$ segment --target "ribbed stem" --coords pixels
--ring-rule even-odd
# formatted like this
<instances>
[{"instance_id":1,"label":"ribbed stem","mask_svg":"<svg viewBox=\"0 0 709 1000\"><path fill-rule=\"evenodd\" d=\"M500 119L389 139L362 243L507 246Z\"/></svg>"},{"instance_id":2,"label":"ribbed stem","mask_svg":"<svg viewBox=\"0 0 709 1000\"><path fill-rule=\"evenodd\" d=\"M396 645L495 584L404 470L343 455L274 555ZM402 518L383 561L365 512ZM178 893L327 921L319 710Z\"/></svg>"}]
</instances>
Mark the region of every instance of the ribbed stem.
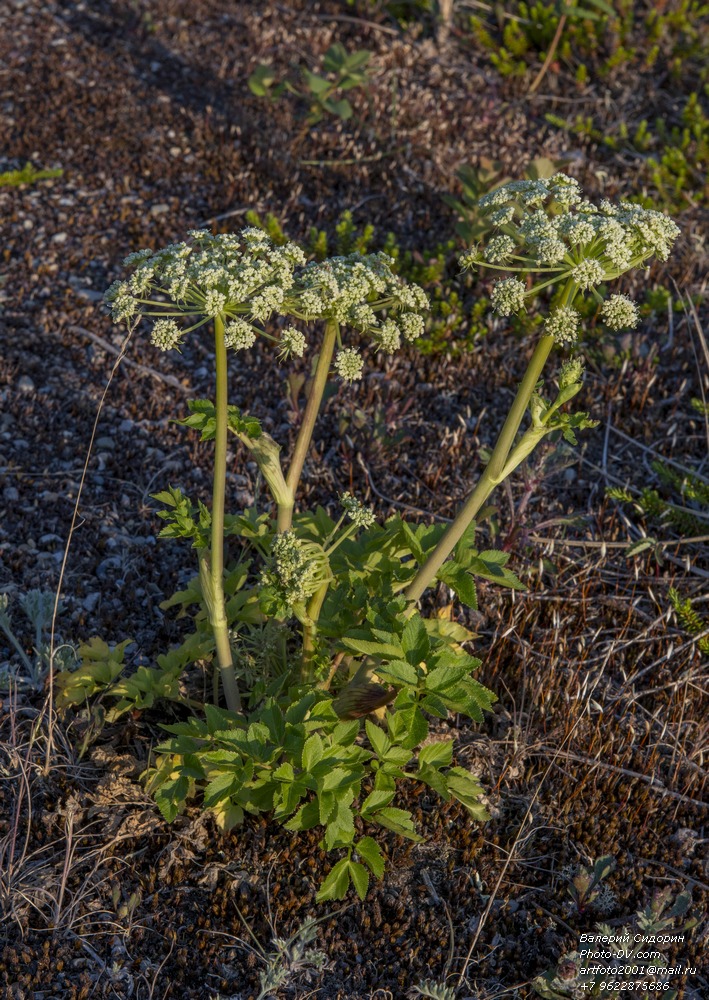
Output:
<instances>
[{"instance_id":1,"label":"ribbed stem","mask_svg":"<svg viewBox=\"0 0 709 1000\"><path fill-rule=\"evenodd\" d=\"M317 418L326 386L331 363L338 336L338 324L331 320L327 324L307 402L289 470L286 479L286 483L292 497L295 498L304 465L311 442ZM293 506L279 505L278 516L278 531L287 531L290 527L292 522Z\"/></svg>"},{"instance_id":2,"label":"ribbed stem","mask_svg":"<svg viewBox=\"0 0 709 1000\"><path fill-rule=\"evenodd\" d=\"M405 592L406 597L413 602L418 601L428 587L432 584L439 570L496 486L502 481L502 475L521 423L535 388L554 343L553 336L542 337L537 345L489 461L477 485L426 561L420 568L414 579Z\"/></svg>"},{"instance_id":3,"label":"ribbed stem","mask_svg":"<svg viewBox=\"0 0 709 1000\"><path fill-rule=\"evenodd\" d=\"M224 566L224 528L228 418L227 352L224 337L224 322L218 315L214 320L215 332L216 379L215 412L215 443L210 557L209 568L209 593L206 597L214 636L218 663L227 705L230 710L239 712L241 704L234 668L228 630L223 586Z\"/></svg>"}]
</instances>

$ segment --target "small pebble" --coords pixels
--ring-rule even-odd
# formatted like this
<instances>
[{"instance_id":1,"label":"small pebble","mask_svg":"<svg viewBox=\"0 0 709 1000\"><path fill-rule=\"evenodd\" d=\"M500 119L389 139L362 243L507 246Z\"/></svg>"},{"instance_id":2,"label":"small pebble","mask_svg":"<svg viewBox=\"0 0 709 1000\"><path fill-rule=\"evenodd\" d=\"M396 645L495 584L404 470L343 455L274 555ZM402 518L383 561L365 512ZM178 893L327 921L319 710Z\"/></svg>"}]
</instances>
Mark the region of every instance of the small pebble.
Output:
<instances>
[{"instance_id":1,"label":"small pebble","mask_svg":"<svg viewBox=\"0 0 709 1000\"><path fill-rule=\"evenodd\" d=\"M92 592L85 597L82 602L83 608L88 612L92 612L96 608L101 596L101 592Z\"/></svg>"},{"instance_id":2,"label":"small pebble","mask_svg":"<svg viewBox=\"0 0 709 1000\"><path fill-rule=\"evenodd\" d=\"M159 203L152 206L150 210L151 215L155 216L159 216L168 213L170 210L169 205L163 203Z\"/></svg>"},{"instance_id":3,"label":"small pebble","mask_svg":"<svg viewBox=\"0 0 709 1000\"><path fill-rule=\"evenodd\" d=\"M68 234L64 232L56 233L52 238L53 243L64 243L68 238Z\"/></svg>"},{"instance_id":4,"label":"small pebble","mask_svg":"<svg viewBox=\"0 0 709 1000\"><path fill-rule=\"evenodd\" d=\"M18 391L24 394L28 394L34 392L35 388L35 383L28 375L22 375L17 379L16 387Z\"/></svg>"},{"instance_id":5,"label":"small pebble","mask_svg":"<svg viewBox=\"0 0 709 1000\"><path fill-rule=\"evenodd\" d=\"M9 503L16 503L19 499L19 493L17 489L13 486L9 486L4 489L3 494L3 499Z\"/></svg>"}]
</instances>

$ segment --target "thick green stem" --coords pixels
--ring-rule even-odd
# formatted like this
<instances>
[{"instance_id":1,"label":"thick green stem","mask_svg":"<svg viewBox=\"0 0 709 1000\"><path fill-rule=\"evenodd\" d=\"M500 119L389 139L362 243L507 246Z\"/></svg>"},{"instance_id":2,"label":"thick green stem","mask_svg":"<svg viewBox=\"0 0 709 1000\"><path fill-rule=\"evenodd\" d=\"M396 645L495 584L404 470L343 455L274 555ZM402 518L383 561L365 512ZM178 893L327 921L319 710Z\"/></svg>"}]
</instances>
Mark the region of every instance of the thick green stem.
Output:
<instances>
[{"instance_id":1,"label":"thick green stem","mask_svg":"<svg viewBox=\"0 0 709 1000\"><path fill-rule=\"evenodd\" d=\"M292 497L295 497L305 461L311 442L316 421L324 393L338 334L338 324L331 320L327 324L307 402L290 467L286 479L286 483ZM279 504L278 517L278 531L286 531L291 527L293 508Z\"/></svg>"},{"instance_id":2,"label":"thick green stem","mask_svg":"<svg viewBox=\"0 0 709 1000\"><path fill-rule=\"evenodd\" d=\"M428 587L432 584L439 570L496 486L503 480L506 466L517 434L535 388L554 343L553 337L547 336L541 339L536 347L487 466L472 493L431 554L422 566L405 592L408 599L413 602L418 601Z\"/></svg>"},{"instance_id":3,"label":"thick green stem","mask_svg":"<svg viewBox=\"0 0 709 1000\"><path fill-rule=\"evenodd\" d=\"M224 564L224 526L228 421L228 407L227 354L224 336L224 322L218 315L214 320L215 330L216 376L215 417L216 422L211 533L211 546L208 575L202 564L202 579L207 585L206 599L215 640L217 659L228 708L232 711L240 712L241 702L235 674L229 637L223 586Z\"/></svg>"}]
</instances>

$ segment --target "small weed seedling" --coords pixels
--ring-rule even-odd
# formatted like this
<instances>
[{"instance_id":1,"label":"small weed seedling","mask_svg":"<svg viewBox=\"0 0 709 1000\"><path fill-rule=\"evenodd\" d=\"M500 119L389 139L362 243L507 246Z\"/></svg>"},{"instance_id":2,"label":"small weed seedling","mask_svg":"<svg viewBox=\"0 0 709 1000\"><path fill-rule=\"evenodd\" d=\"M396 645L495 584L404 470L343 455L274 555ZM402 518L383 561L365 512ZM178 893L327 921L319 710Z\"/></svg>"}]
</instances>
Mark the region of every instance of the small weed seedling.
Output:
<instances>
[{"instance_id":1,"label":"small weed seedling","mask_svg":"<svg viewBox=\"0 0 709 1000\"><path fill-rule=\"evenodd\" d=\"M50 662L50 648L45 637L51 625L56 595L35 589L20 597L18 602L33 631L34 644L29 652L18 637L11 620L8 594L0 594L0 628L13 648L16 659L9 658L6 662L0 662L0 691L14 684L23 687L29 687L38 691L42 689ZM61 670L70 670L75 663L76 651L72 646L62 645L55 652L54 662Z\"/></svg>"},{"instance_id":2,"label":"small weed seedling","mask_svg":"<svg viewBox=\"0 0 709 1000\"><path fill-rule=\"evenodd\" d=\"M580 324L578 301L593 296L611 328L637 323L637 306L621 293L604 298L606 285L631 269L668 255L679 230L666 216L632 205L590 204L575 181L559 173L550 178L507 183L480 200L495 235L463 256L462 264L514 272L495 284L491 302L501 317L535 307L541 291L552 291L551 307L495 447L479 480L451 524L410 524L397 514L380 525L373 510L348 492L341 492L339 515L301 508L299 486L331 374L348 384L361 379L367 359L385 356L421 338L428 301L423 289L394 275L387 255L354 253L309 263L295 244L274 246L262 229L250 228L237 235L193 231L188 240L155 252L142 249L125 260L132 276L113 285L107 295L114 319L136 325L143 314L153 320L152 343L163 350L178 349L186 336L211 327L216 357L215 399L192 400L184 422L214 446L212 505L193 502L174 486L160 492L164 537L183 538L194 548L198 571L188 587L165 603L193 617L194 629L179 648L162 654L156 667L103 685L97 678L120 669L120 655L96 641L79 669L58 675L59 707L83 704L87 687L116 695L124 707L167 696L197 708L183 693L185 668L195 662L211 661L227 705L208 704L181 723L165 726L168 735L147 775L149 789L169 822L197 796L225 830L240 824L246 814L267 813L292 831L322 828L322 848L340 855L318 892L318 900L343 899L351 886L364 899L371 875L381 878L386 860L375 835L378 827L420 841L411 812L395 804L398 789L413 782L428 785L445 801L456 798L478 822L487 818L477 777L453 762L453 739L429 736L429 720L458 714L479 722L495 697L472 676L481 662L465 649L473 634L455 621L416 610L425 591L443 582L470 608L477 608L476 577L520 589L505 552L475 548L476 519L493 491L551 434L575 443L575 432L593 423L586 414L565 408L581 388L583 364L578 356L562 362L551 394L544 386L544 369L554 349L574 348ZM289 460L260 423L228 402L227 355L250 348L259 337L282 361L312 355L310 389ZM270 495L264 506L233 512L226 510L227 444L230 436L257 465ZM238 555L225 563L225 538Z\"/></svg>"},{"instance_id":3,"label":"small weed seedling","mask_svg":"<svg viewBox=\"0 0 709 1000\"><path fill-rule=\"evenodd\" d=\"M0 187L18 187L24 185L32 185L42 180L55 178L63 175L63 170L59 169L38 169L33 164L28 162L23 168L0 173Z\"/></svg>"},{"instance_id":4,"label":"small weed seedling","mask_svg":"<svg viewBox=\"0 0 709 1000\"><path fill-rule=\"evenodd\" d=\"M269 64L260 64L248 80L249 88L255 96L275 100L288 91L309 103L308 124L316 124L327 115L333 115L347 121L354 115L352 105L341 93L359 87L366 87L369 79L367 68L371 53L363 49L349 54L341 43L335 43L327 51L323 59L322 74L315 73L304 67L300 70L304 89L300 89L288 80L277 82L273 69Z\"/></svg>"}]
</instances>

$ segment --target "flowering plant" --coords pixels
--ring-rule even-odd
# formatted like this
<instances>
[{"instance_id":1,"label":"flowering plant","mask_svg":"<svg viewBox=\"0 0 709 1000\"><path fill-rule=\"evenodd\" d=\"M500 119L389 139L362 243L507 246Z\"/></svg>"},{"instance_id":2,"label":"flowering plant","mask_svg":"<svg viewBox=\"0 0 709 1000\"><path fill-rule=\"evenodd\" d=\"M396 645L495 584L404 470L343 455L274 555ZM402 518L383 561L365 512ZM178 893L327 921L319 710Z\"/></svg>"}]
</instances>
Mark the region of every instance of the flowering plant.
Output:
<instances>
[{"instance_id":1,"label":"flowering plant","mask_svg":"<svg viewBox=\"0 0 709 1000\"><path fill-rule=\"evenodd\" d=\"M197 551L199 572L187 588L162 605L191 611L196 630L178 648L158 658L158 665L116 682L124 654L110 653L107 670L121 710L162 697L186 700L180 676L190 662L216 660L215 697L200 719L165 727L172 737L159 747L148 784L168 821L197 793L226 830L243 821L245 812L268 812L293 831L323 826L323 847L345 851L320 888L318 899L343 898L351 883L363 899L371 873L379 878L385 865L380 846L361 827L377 825L418 840L410 811L392 805L399 787L413 780L428 785L445 800L457 799L475 819L485 819L481 787L472 773L453 765L453 740L429 737L430 719L459 713L479 722L495 696L472 677L480 662L465 649L473 633L445 616L423 617L416 606L428 587L443 581L466 606L477 608L476 577L518 589L522 586L507 566L509 554L475 548L476 516L495 487L510 475L545 436L558 432L573 443L575 430L592 424L587 415L562 409L581 389L583 365L577 356L562 363L555 399L544 398L540 375L553 348L573 345L580 321L573 304L586 292L599 299L608 325L637 322L632 302L617 294L604 302L601 285L654 256L665 259L678 232L667 217L629 205L594 207L582 199L576 182L560 174L548 180L511 182L480 201L497 230L485 246L463 254L462 265L501 268L519 275L497 282L492 301L501 316L520 309L544 289L556 286L548 317L487 466L451 525L412 525L396 515L380 525L373 511L348 492L340 494L341 515L297 509L299 484L330 374L350 383L362 377L365 348L389 354L423 333L426 294L395 275L385 254L353 255L308 264L295 244L275 248L259 229L220 235L196 231L186 241L156 252L142 250L126 259L133 275L111 287L107 296L114 319L135 324L142 314L153 318L152 341L162 349L179 348L187 334L210 323L215 333L216 400L192 400L184 423L215 443L212 510L172 488L162 492L164 536L189 538ZM290 460L284 467L279 446L254 419L227 402L227 353L251 347L258 338L275 345L280 360L303 356L314 344L311 323L325 324L317 345L308 397ZM270 506L228 514L225 503L227 435L233 434L254 458L270 493ZM95 642L85 657L90 666L59 677L61 705L77 704L93 689L101 646ZM225 536L239 540L239 559L225 566ZM217 678L221 678L227 710L219 707Z\"/></svg>"}]
</instances>

